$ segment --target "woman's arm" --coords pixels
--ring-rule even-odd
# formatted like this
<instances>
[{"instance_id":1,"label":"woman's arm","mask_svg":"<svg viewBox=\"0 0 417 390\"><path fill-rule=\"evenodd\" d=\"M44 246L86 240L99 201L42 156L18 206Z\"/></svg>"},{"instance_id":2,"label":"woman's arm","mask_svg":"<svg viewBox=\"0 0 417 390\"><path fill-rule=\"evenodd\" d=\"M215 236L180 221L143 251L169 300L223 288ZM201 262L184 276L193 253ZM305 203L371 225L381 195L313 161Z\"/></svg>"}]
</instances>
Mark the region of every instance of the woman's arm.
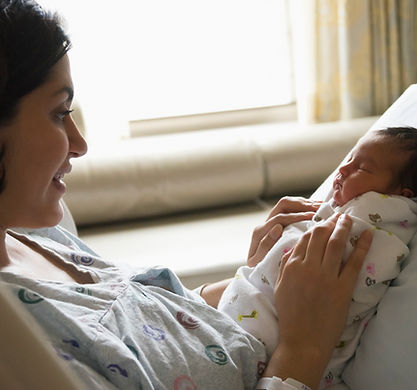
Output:
<instances>
[{"instance_id":1,"label":"woman's arm","mask_svg":"<svg viewBox=\"0 0 417 390\"><path fill-rule=\"evenodd\" d=\"M220 298L224 291L231 281L233 279L229 278L218 282L210 283L203 285L200 291L200 295L203 297L207 304L215 308L217 308Z\"/></svg>"},{"instance_id":2,"label":"woman's arm","mask_svg":"<svg viewBox=\"0 0 417 390\"><path fill-rule=\"evenodd\" d=\"M253 232L247 262L248 266L252 267L261 261L281 236L284 227L290 224L304 220L311 219L321 204L301 197L284 197L279 200L270 213L266 221L262 224L256 227ZM223 292L232 279L227 279L219 282L204 285L200 290L200 294L210 306L217 308L218 303Z\"/></svg>"},{"instance_id":3,"label":"woman's arm","mask_svg":"<svg viewBox=\"0 0 417 390\"><path fill-rule=\"evenodd\" d=\"M346 321L349 306L358 275L372 240L372 232L366 231L362 234L346 264L342 267L342 255L351 226L351 219L347 216L335 216L305 234L290 253L284 256L275 291L275 304L279 315L280 335L278 345L264 373L265 377L293 378L314 389L318 387L322 374L341 335Z\"/></svg>"}]
</instances>

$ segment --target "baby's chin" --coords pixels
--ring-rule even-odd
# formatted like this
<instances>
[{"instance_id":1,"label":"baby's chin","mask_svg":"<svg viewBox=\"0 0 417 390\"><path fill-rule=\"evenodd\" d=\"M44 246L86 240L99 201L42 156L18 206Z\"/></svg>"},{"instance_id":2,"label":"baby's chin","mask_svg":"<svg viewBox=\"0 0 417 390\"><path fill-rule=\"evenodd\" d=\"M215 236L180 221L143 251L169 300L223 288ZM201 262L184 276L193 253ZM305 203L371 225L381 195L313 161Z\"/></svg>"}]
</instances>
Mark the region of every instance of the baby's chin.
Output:
<instances>
[{"instance_id":1,"label":"baby's chin","mask_svg":"<svg viewBox=\"0 0 417 390\"><path fill-rule=\"evenodd\" d=\"M335 205L339 207L340 207L347 203L342 200L340 195L337 191L333 193L332 199Z\"/></svg>"}]
</instances>

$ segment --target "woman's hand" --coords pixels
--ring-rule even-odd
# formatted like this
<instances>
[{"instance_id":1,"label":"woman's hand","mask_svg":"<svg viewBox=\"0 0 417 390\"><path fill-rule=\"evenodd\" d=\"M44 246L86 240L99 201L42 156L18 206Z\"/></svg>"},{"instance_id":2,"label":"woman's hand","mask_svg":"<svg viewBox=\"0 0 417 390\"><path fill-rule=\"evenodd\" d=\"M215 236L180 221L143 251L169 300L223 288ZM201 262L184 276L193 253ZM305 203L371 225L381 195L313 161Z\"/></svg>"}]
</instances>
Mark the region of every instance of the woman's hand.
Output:
<instances>
[{"instance_id":1,"label":"woman's hand","mask_svg":"<svg viewBox=\"0 0 417 390\"><path fill-rule=\"evenodd\" d=\"M255 228L253 234L247 262L248 266L254 266L262 260L275 243L281 236L283 228L289 224L303 220L310 219L314 216L315 212L319 207L322 202L316 202L300 197L284 197L276 204L270 213L265 223ZM217 308L218 303L221 296L226 287L230 283L231 279L227 279L219 282L205 284L201 289L200 294L210 306Z\"/></svg>"},{"instance_id":2,"label":"woman's hand","mask_svg":"<svg viewBox=\"0 0 417 390\"><path fill-rule=\"evenodd\" d=\"M317 202L300 197L284 197L279 200L270 213L265 223L256 227L254 230L248 256L247 265L253 267L261 261L281 236L284 227L290 224L298 221L311 219L320 206L321 202Z\"/></svg>"},{"instance_id":3,"label":"woman's hand","mask_svg":"<svg viewBox=\"0 0 417 390\"><path fill-rule=\"evenodd\" d=\"M358 275L372 240L372 233L368 231L363 232L346 264L342 266L342 256L351 226L351 219L345 215L337 215L304 234L292 251L283 256L280 272L275 288L275 303L279 319L280 332L278 345L265 372L265 376L278 376L282 378L292 377L313 388L317 387L325 368L345 326L349 306Z\"/></svg>"}]
</instances>

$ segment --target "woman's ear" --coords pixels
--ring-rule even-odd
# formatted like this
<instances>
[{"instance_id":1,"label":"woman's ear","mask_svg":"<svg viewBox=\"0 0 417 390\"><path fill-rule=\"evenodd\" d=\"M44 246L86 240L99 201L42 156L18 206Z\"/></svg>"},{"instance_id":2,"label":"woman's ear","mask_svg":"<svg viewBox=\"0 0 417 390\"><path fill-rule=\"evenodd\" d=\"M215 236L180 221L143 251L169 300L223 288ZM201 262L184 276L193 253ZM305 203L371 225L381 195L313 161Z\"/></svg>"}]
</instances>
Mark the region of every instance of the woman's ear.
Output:
<instances>
[{"instance_id":1,"label":"woman's ear","mask_svg":"<svg viewBox=\"0 0 417 390\"><path fill-rule=\"evenodd\" d=\"M401 195L405 197L410 198L414 197L414 193L411 189L407 188L403 188L402 190L401 188Z\"/></svg>"}]
</instances>

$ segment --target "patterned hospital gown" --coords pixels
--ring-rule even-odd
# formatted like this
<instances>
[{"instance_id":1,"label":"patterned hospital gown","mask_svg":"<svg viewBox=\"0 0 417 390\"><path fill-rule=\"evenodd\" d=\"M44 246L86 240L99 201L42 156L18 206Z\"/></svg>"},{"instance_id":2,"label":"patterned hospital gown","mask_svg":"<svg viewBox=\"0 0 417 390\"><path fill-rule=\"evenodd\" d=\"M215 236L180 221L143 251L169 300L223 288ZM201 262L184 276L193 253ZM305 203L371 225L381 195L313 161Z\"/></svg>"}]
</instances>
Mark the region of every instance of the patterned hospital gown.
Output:
<instances>
[{"instance_id":1,"label":"patterned hospital gown","mask_svg":"<svg viewBox=\"0 0 417 390\"><path fill-rule=\"evenodd\" d=\"M48 336L58 355L66 361L86 384L88 389L187 389L192 390L253 389L265 365L266 356L264 346L252 336L244 331L229 318L206 304L199 295L184 288L174 274L166 268L153 268L141 271L121 268L104 261L75 237L60 227L26 232L24 236L57 255L65 262L70 262L80 270L89 272L95 283L83 284L34 280L5 272L0 273L1 278L7 283L14 294L37 320Z\"/></svg>"},{"instance_id":2,"label":"patterned hospital gown","mask_svg":"<svg viewBox=\"0 0 417 390\"><path fill-rule=\"evenodd\" d=\"M392 279L398 276L401 262L409 253L408 244L416 232L417 226L417 205L415 201L401 196L389 196L373 192L369 192L352 200L341 207L335 207L331 202L323 204L316 214L313 221L302 221L289 226L285 229L283 235L267 255L263 261L254 268L242 267L238 270L232 282L225 291L219 303L219 310L227 314L245 329L264 343L269 357L277 344L278 334L277 314L274 305L273 290L279 270L279 265L282 255L293 247L303 233L320 221L325 220L336 212L349 214L354 221L343 259L347 259L361 233L368 228L374 231L373 241L358 279L350 308L347 324L339 344L334 351L332 358L326 370L320 388L324 388L340 381L340 375L348 359L353 356L361 335Z\"/></svg>"}]
</instances>

